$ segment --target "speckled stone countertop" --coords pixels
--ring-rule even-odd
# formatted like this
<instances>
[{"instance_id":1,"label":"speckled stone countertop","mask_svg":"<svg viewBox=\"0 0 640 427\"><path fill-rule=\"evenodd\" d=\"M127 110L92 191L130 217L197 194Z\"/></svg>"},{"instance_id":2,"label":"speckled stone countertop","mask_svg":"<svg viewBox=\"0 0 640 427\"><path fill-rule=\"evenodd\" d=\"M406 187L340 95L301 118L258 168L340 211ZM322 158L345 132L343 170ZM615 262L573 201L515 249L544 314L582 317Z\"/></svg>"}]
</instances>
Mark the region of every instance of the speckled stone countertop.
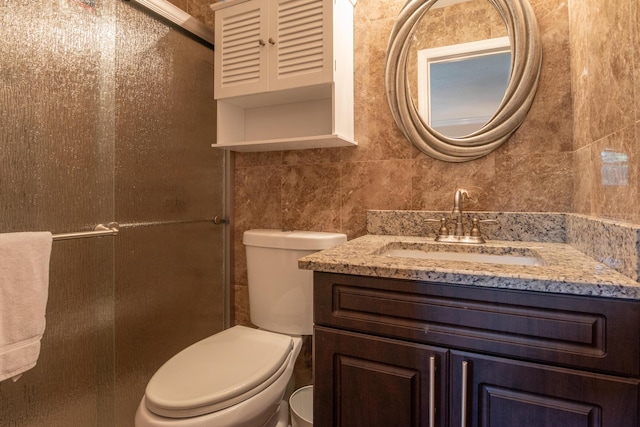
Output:
<instances>
[{"instance_id":1,"label":"speckled stone countertop","mask_svg":"<svg viewBox=\"0 0 640 427\"><path fill-rule=\"evenodd\" d=\"M354 239L337 247L304 257L299 260L299 267L303 269L334 273L437 282L499 288L640 300L640 282L593 258L565 241L565 237L541 241L546 239L532 239L528 241L492 240L482 245L466 245L434 242L434 237L387 234L398 229L391 229L379 234L371 234ZM508 265L488 263L418 259L384 255L385 249L434 249L423 246L446 246L447 252L465 251L470 250L480 253L515 253L534 256L543 260L543 265ZM558 224L558 217L550 218L550 223ZM564 233L554 233L558 236ZM373 215L378 222L378 217Z\"/></svg>"}]
</instances>

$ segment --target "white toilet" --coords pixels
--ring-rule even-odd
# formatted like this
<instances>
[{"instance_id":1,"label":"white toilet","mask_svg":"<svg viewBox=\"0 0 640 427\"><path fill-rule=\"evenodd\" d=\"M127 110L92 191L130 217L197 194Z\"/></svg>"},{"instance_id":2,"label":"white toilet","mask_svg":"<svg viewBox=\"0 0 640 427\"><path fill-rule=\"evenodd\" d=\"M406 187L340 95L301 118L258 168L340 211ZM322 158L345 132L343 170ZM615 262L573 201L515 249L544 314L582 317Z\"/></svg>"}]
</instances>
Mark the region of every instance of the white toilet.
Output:
<instances>
[{"instance_id":1,"label":"white toilet","mask_svg":"<svg viewBox=\"0 0 640 427\"><path fill-rule=\"evenodd\" d=\"M297 261L300 257L347 242L344 234L300 231L251 230L244 233L243 242L246 249L251 321L261 329L235 326L196 343L174 356L157 371L149 382L135 417L135 427L275 427L288 426L288 406L282 400L292 375L294 365L302 344L301 335L312 335L312 271L298 270Z\"/></svg>"}]
</instances>

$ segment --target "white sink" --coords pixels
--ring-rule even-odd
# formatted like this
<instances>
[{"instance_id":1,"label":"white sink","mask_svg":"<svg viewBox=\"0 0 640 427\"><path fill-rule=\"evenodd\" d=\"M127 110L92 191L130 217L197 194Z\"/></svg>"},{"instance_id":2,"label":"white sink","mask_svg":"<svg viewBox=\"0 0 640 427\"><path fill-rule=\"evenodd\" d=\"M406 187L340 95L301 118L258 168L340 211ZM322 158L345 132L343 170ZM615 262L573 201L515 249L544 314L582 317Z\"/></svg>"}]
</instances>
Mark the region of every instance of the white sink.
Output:
<instances>
[{"instance_id":1,"label":"white sink","mask_svg":"<svg viewBox=\"0 0 640 427\"><path fill-rule=\"evenodd\" d=\"M544 265L544 261L532 253L529 255L495 254L476 252L458 252L443 250L417 249L388 248L381 253L381 255L393 257L434 260L457 262L470 262L509 265L536 266Z\"/></svg>"}]
</instances>

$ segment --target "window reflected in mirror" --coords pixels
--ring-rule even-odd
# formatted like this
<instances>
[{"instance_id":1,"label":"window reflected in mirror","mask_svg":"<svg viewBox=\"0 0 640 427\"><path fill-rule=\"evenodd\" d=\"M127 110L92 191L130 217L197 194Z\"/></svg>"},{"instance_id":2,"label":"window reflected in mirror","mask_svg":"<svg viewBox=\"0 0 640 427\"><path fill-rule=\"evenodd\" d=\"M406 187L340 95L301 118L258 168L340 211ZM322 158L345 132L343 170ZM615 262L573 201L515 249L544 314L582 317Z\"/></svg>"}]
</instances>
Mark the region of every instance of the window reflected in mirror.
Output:
<instances>
[{"instance_id":1,"label":"window reflected in mirror","mask_svg":"<svg viewBox=\"0 0 640 427\"><path fill-rule=\"evenodd\" d=\"M418 85L418 110L421 116L429 126L443 135L454 138L469 135L483 127L492 117L500 105L509 82L511 66L511 50L508 36L479 41L419 50L417 55Z\"/></svg>"}]
</instances>

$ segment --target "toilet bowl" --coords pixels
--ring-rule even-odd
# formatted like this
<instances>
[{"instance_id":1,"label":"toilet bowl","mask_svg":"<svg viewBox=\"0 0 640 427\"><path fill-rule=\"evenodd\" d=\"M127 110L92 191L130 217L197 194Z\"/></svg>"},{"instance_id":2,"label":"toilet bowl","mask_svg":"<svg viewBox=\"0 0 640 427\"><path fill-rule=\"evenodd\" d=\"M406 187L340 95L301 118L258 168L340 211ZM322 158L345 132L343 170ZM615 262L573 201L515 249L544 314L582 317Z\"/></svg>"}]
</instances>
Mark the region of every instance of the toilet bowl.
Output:
<instances>
[{"instance_id":1,"label":"toilet bowl","mask_svg":"<svg viewBox=\"0 0 640 427\"><path fill-rule=\"evenodd\" d=\"M286 427L288 423L288 404L282 400L292 375L294 366L302 345L301 335L312 334L312 272L297 269L297 260L301 257L346 241L346 235L333 233L269 230L252 230L245 232L243 242L247 249L247 265L251 320L259 329L236 326L202 340L181 351L164 364L153 376L148 384L135 416L135 427Z\"/></svg>"}]
</instances>

